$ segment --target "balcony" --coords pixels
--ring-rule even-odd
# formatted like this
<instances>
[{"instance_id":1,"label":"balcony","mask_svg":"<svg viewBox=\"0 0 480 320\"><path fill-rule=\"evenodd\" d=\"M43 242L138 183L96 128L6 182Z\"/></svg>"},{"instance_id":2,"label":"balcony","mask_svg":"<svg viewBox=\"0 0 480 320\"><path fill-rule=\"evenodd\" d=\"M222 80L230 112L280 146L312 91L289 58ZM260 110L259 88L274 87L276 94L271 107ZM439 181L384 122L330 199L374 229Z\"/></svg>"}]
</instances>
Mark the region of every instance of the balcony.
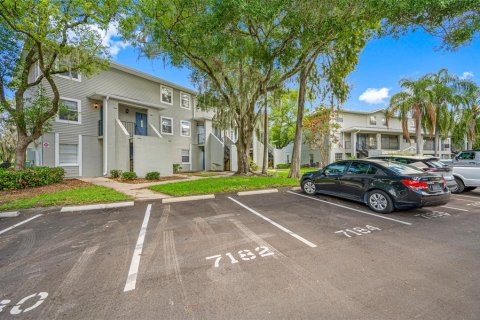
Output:
<instances>
[{"instance_id":1,"label":"balcony","mask_svg":"<svg viewBox=\"0 0 480 320\"><path fill-rule=\"evenodd\" d=\"M371 143L357 142L356 146L357 148L357 150L366 150L377 149L377 143Z\"/></svg>"},{"instance_id":2,"label":"balcony","mask_svg":"<svg viewBox=\"0 0 480 320\"><path fill-rule=\"evenodd\" d=\"M130 137L133 137L134 134L136 134L136 128L135 123L132 122L122 121L121 122L127 131Z\"/></svg>"}]
</instances>

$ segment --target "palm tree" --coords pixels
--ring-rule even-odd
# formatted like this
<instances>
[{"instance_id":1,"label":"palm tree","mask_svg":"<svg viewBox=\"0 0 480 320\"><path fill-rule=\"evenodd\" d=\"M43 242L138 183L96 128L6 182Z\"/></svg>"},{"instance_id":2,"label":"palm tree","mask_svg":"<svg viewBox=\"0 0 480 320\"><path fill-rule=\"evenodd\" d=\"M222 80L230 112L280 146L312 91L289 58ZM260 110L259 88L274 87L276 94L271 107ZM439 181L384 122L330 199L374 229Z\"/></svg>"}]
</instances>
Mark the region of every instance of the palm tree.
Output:
<instances>
[{"instance_id":1,"label":"palm tree","mask_svg":"<svg viewBox=\"0 0 480 320\"><path fill-rule=\"evenodd\" d=\"M392 96L390 100L389 108L389 112L394 113L398 113L398 117L402 123L403 136L411 143L411 140L409 132L408 121L411 115L415 123L416 143L416 154L423 154L423 148L422 125L427 118L429 124L428 130L433 131L436 125L436 119L435 108L432 102L430 93L428 90L431 84L431 80L424 77L417 80L401 79L399 83L404 90Z\"/></svg>"},{"instance_id":2,"label":"palm tree","mask_svg":"<svg viewBox=\"0 0 480 320\"><path fill-rule=\"evenodd\" d=\"M480 116L480 89L478 85L474 82L470 80L463 80L458 82L457 88L460 92L460 101L459 105L460 117L460 126L458 127L466 128L467 146L468 149L473 149L476 135L479 128Z\"/></svg>"},{"instance_id":3,"label":"palm tree","mask_svg":"<svg viewBox=\"0 0 480 320\"><path fill-rule=\"evenodd\" d=\"M435 73L427 74L424 78L431 83L428 89L430 95L430 99L434 106L436 115L435 123L432 123L431 117L426 116L423 120L423 126L426 131L434 131L435 135L434 140L434 148L435 156L438 156L439 137L446 139L454 124L453 114L450 109L449 106L456 103L458 96L455 95L452 87L458 79L456 77L449 74L447 69L442 69Z\"/></svg>"}]
</instances>

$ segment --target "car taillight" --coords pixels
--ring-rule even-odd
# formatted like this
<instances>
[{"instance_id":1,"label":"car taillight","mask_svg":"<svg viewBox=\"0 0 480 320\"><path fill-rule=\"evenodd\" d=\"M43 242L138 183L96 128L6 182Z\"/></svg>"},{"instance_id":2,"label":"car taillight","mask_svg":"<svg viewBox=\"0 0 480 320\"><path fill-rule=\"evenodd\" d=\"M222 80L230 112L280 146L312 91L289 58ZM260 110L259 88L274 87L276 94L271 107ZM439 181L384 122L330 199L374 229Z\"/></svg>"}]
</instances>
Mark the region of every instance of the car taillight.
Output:
<instances>
[{"instance_id":1,"label":"car taillight","mask_svg":"<svg viewBox=\"0 0 480 320\"><path fill-rule=\"evenodd\" d=\"M416 190L427 188L428 188L428 186L426 182L417 180L410 179L408 180L401 180L402 183L406 186L411 189Z\"/></svg>"},{"instance_id":2,"label":"car taillight","mask_svg":"<svg viewBox=\"0 0 480 320\"><path fill-rule=\"evenodd\" d=\"M447 185L445 178L443 178L443 187L444 189L448 186Z\"/></svg>"}]
</instances>

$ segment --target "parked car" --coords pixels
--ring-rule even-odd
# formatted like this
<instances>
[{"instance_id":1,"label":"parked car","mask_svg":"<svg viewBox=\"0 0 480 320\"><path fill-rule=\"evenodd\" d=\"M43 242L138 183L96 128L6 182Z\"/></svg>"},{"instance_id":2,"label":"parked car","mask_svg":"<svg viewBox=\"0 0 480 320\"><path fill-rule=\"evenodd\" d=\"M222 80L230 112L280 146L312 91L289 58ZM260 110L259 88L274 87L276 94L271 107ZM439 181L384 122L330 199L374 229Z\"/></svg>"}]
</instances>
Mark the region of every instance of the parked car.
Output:
<instances>
[{"instance_id":1,"label":"parked car","mask_svg":"<svg viewBox=\"0 0 480 320\"><path fill-rule=\"evenodd\" d=\"M300 184L303 191L311 196L319 193L336 196L361 202L369 206L373 211L381 213L389 213L396 209L409 209L430 206L445 205L450 199L450 192L443 177L429 173L415 167L392 161L371 159L369 160L352 160L338 161L329 165L318 171L305 173L301 178Z\"/></svg>"},{"instance_id":2,"label":"parked car","mask_svg":"<svg viewBox=\"0 0 480 320\"><path fill-rule=\"evenodd\" d=\"M447 186L451 192L456 192L458 185L452 173L452 168L445 164L440 162L439 158L430 156L409 156L387 155L380 155L367 158L368 159L380 159L392 161L396 161L402 163L417 167L423 170L439 176L441 176L446 180Z\"/></svg>"},{"instance_id":3,"label":"parked car","mask_svg":"<svg viewBox=\"0 0 480 320\"><path fill-rule=\"evenodd\" d=\"M480 150L467 150L458 153L453 159L449 160L440 160L444 163L448 164L452 169L452 173L456 182L458 187L454 190L452 190L452 193L459 193L471 191L475 189L480 186Z\"/></svg>"}]
</instances>

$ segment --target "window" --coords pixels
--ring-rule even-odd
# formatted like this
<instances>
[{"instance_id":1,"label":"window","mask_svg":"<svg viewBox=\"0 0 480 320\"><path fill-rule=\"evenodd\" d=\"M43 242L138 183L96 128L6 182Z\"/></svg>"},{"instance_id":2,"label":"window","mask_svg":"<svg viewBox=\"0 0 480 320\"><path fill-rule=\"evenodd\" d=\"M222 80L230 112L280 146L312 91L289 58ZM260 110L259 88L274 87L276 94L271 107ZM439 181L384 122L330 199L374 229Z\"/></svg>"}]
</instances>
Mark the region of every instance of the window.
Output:
<instances>
[{"instance_id":1,"label":"window","mask_svg":"<svg viewBox=\"0 0 480 320\"><path fill-rule=\"evenodd\" d=\"M336 121L339 122L343 122L343 116L341 115L337 115L336 117Z\"/></svg>"},{"instance_id":2,"label":"window","mask_svg":"<svg viewBox=\"0 0 480 320\"><path fill-rule=\"evenodd\" d=\"M458 160L474 160L475 158L475 152L461 152L457 157Z\"/></svg>"},{"instance_id":3,"label":"window","mask_svg":"<svg viewBox=\"0 0 480 320\"><path fill-rule=\"evenodd\" d=\"M385 126L387 125L387 122L386 118L382 118L382 125Z\"/></svg>"},{"instance_id":4,"label":"window","mask_svg":"<svg viewBox=\"0 0 480 320\"><path fill-rule=\"evenodd\" d=\"M160 87L161 93L161 102L172 105L173 103L173 89L168 87L162 86Z\"/></svg>"},{"instance_id":5,"label":"window","mask_svg":"<svg viewBox=\"0 0 480 320\"><path fill-rule=\"evenodd\" d=\"M190 162L190 153L189 149L182 149L181 152L181 158L182 164L189 164Z\"/></svg>"},{"instance_id":6,"label":"window","mask_svg":"<svg viewBox=\"0 0 480 320\"><path fill-rule=\"evenodd\" d=\"M165 117L161 117L161 132L162 134L166 134L173 135L173 118Z\"/></svg>"},{"instance_id":7,"label":"window","mask_svg":"<svg viewBox=\"0 0 480 320\"><path fill-rule=\"evenodd\" d=\"M343 154L341 153L335 153L335 161L343 160Z\"/></svg>"},{"instance_id":8,"label":"window","mask_svg":"<svg viewBox=\"0 0 480 320\"><path fill-rule=\"evenodd\" d=\"M376 169L375 167L371 167L369 164L360 162L352 162L352 163L348 169L347 171L348 173L357 174L375 174L377 170Z\"/></svg>"},{"instance_id":9,"label":"window","mask_svg":"<svg viewBox=\"0 0 480 320\"><path fill-rule=\"evenodd\" d=\"M78 165L78 145L76 144L59 144L59 164L62 165Z\"/></svg>"},{"instance_id":10,"label":"window","mask_svg":"<svg viewBox=\"0 0 480 320\"><path fill-rule=\"evenodd\" d=\"M398 136L392 135L381 135L381 145L382 149L393 150L398 150L399 148L399 141Z\"/></svg>"},{"instance_id":11,"label":"window","mask_svg":"<svg viewBox=\"0 0 480 320\"><path fill-rule=\"evenodd\" d=\"M376 125L377 121L376 123L376 116L370 116L369 121L370 125Z\"/></svg>"},{"instance_id":12,"label":"window","mask_svg":"<svg viewBox=\"0 0 480 320\"><path fill-rule=\"evenodd\" d=\"M180 132L181 136L188 137L192 136L191 135L191 125L189 121L181 120L180 123Z\"/></svg>"},{"instance_id":13,"label":"window","mask_svg":"<svg viewBox=\"0 0 480 320\"><path fill-rule=\"evenodd\" d=\"M57 122L76 123L81 123L80 111L81 109L81 104L80 100L64 98L61 98L60 101L59 111L57 117Z\"/></svg>"},{"instance_id":14,"label":"window","mask_svg":"<svg viewBox=\"0 0 480 320\"><path fill-rule=\"evenodd\" d=\"M341 161L329 165L326 167L325 168L324 173L327 174L341 174L345 171L346 165L347 164L345 161Z\"/></svg>"},{"instance_id":15,"label":"window","mask_svg":"<svg viewBox=\"0 0 480 320\"><path fill-rule=\"evenodd\" d=\"M181 92L180 94L181 100L181 107L186 109L190 109L191 103L191 96L189 94Z\"/></svg>"}]
</instances>

